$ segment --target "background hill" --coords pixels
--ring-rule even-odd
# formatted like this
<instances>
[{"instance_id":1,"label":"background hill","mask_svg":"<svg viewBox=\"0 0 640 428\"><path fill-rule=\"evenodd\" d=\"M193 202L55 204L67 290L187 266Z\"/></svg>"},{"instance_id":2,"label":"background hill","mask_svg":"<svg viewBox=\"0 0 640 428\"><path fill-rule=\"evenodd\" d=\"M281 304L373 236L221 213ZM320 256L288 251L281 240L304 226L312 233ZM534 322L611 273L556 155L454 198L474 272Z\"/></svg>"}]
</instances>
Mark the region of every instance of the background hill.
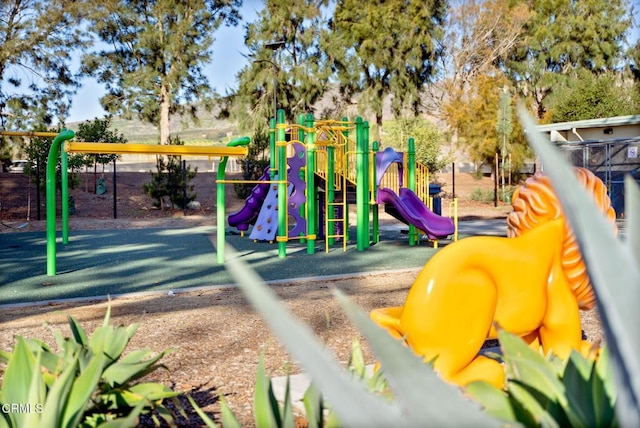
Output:
<instances>
[{"instance_id":1,"label":"background hill","mask_svg":"<svg viewBox=\"0 0 640 428\"><path fill-rule=\"evenodd\" d=\"M195 124L193 120L184 118L178 115L172 116L170 125L172 134L177 134L182 141L192 145L205 144L209 145L217 143L222 145L238 134L237 126L233 121L226 119L216 119L217 111L207 112L203 110L199 115L199 123ZM157 144L159 140L159 132L157 128L149 124L136 119L130 120L126 120L119 117L113 117L111 128L123 134L129 143L134 143ZM80 122L67 123L68 129L76 130Z\"/></svg>"}]
</instances>

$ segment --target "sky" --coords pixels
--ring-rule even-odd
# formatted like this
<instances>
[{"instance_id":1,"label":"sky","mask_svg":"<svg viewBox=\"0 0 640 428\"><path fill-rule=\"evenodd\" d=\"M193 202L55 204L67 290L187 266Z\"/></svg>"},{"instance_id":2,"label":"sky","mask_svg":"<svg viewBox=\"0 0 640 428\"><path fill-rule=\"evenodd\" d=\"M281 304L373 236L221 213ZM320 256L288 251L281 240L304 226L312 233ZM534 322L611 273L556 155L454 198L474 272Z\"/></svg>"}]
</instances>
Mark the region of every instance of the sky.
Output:
<instances>
[{"instance_id":1,"label":"sky","mask_svg":"<svg viewBox=\"0 0 640 428\"><path fill-rule=\"evenodd\" d=\"M243 19L236 27L221 27L216 31L213 49L212 62L205 68L205 72L213 89L219 94L223 95L228 91L236 88L235 76L246 63L246 58L242 56L249 53L244 44L244 23L254 21L263 4L261 0L245 0L239 11ZM104 86L92 78L85 78L82 82L82 86L72 99L72 105L67 123L79 122L103 117L106 113L100 105L99 100L105 93Z\"/></svg>"}]
</instances>

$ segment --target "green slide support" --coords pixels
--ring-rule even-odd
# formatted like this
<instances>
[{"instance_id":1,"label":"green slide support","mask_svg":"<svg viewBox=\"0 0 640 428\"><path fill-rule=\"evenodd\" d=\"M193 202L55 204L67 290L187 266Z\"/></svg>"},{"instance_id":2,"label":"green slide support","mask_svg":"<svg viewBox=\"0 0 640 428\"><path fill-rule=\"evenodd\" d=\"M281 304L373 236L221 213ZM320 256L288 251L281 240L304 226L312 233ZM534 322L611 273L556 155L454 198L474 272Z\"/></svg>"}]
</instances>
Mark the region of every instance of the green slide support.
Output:
<instances>
[{"instance_id":1,"label":"green slide support","mask_svg":"<svg viewBox=\"0 0 640 428\"><path fill-rule=\"evenodd\" d=\"M364 220L363 233L365 249L370 247L371 241L370 218L370 188L371 190L370 181L369 139L369 129L370 129L368 121L363 122L362 154L364 165L364 174L363 193L364 203L363 207L364 211L363 216Z\"/></svg>"},{"instance_id":2,"label":"green slide support","mask_svg":"<svg viewBox=\"0 0 640 428\"><path fill-rule=\"evenodd\" d=\"M225 237L226 233L225 202L225 184L221 182L225 179L227 160L228 162L228 156L222 157L218 166L217 177L217 187L216 234L216 244L217 260L218 264L223 264L225 260ZM250 144L250 137L240 137L233 140L226 145L230 147L243 146Z\"/></svg>"},{"instance_id":3,"label":"green slide support","mask_svg":"<svg viewBox=\"0 0 640 428\"><path fill-rule=\"evenodd\" d=\"M372 141L372 150L374 154L373 160L374 166L372 169L372 200L375 201L372 210L372 238L374 243L380 243L379 224L379 206L377 203L377 192L378 188L377 183L378 178L377 175L377 168L375 167L376 163L375 161L376 157L375 156L379 150L379 141Z\"/></svg>"},{"instance_id":4,"label":"green slide support","mask_svg":"<svg viewBox=\"0 0 640 428\"><path fill-rule=\"evenodd\" d=\"M366 151L364 147L366 143L364 140L364 124L361 117L357 117L356 120L356 210L357 214L356 235L356 245L358 251L363 251L366 247L366 243L368 232L368 227L365 206L368 202L366 196L366 177L368 174L366 167L365 158Z\"/></svg>"},{"instance_id":5,"label":"green slide support","mask_svg":"<svg viewBox=\"0 0 640 428\"><path fill-rule=\"evenodd\" d=\"M60 151L63 142L72 138L75 136L74 131L63 129L54 139L50 148L47 160L46 171L46 232L47 254L47 276L56 276L56 181L56 166Z\"/></svg>"},{"instance_id":6,"label":"green slide support","mask_svg":"<svg viewBox=\"0 0 640 428\"><path fill-rule=\"evenodd\" d=\"M278 168L279 172L278 179L280 182L278 185L278 230L277 234L278 250L278 258L286 258L286 243L288 235L287 224L287 218L288 214L287 207L287 171L285 123L285 115L284 110L278 110L276 130L276 141L278 161Z\"/></svg>"},{"instance_id":7,"label":"green slide support","mask_svg":"<svg viewBox=\"0 0 640 428\"><path fill-rule=\"evenodd\" d=\"M64 141L61 146L61 218L62 242L65 246L69 241L69 197L68 174L68 155L64 149Z\"/></svg>"},{"instance_id":8,"label":"green slide support","mask_svg":"<svg viewBox=\"0 0 640 428\"><path fill-rule=\"evenodd\" d=\"M408 140L407 163L406 167L407 175L407 180L406 187L415 192L416 172L415 149L415 145L414 138L409 138ZM409 230L409 246L416 245L419 243L419 238L417 230L415 226L410 225Z\"/></svg>"},{"instance_id":9,"label":"green slide support","mask_svg":"<svg viewBox=\"0 0 640 428\"><path fill-rule=\"evenodd\" d=\"M307 254L314 254L315 250L316 232L318 225L318 215L317 196L314 177L316 160L315 131L310 131L307 135L306 147L307 147L306 181L307 197L307 212L306 216L307 220ZM306 128L310 130L314 130L314 119L312 114L306 114Z\"/></svg>"}]
</instances>

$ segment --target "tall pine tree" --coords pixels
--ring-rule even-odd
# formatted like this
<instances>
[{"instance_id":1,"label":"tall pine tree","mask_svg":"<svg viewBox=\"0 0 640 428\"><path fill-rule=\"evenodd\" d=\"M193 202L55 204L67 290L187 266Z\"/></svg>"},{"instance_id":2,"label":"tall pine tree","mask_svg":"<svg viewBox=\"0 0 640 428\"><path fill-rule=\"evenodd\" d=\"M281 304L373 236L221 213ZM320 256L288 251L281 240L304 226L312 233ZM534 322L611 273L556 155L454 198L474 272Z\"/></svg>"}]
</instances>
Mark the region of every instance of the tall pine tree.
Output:
<instances>
[{"instance_id":1,"label":"tall pine tree","mask_svg":"<svg viewBox=\"0 0 640 428\"><path fill-rule=\"evenodd\" d=\"M394 116L398 116L407 110L415 114L421 111L421 91L434 76L438 59L441 54L439 40L442 36L447 2L443 0L421 0L393 1L376 0L364 2L357 0L344 0L337 3L330 25L330 31L325 39L326 50L329 54L339 81L341 94L346 100L358 102L358 109L363 113L372 113L375 117L379 141L385 100L389 99Z\"/></svg>"},{"instance_id":2,"label":"tall pine tree","mask_svg":"<svg viewBox=\"0 0 640 428\"><path fill-rule=\"evenodd\" d=\"M30 128L37 124L50 123L54 117L63 122L68 114L72 97L79 85L78 75L71 67L72 55L76 49L85 46L90 41L80 25L83 15L84 1L46 0L25 1L15 0L3 0L0 4L0 126L10 125L13 129Z\"/></svg>"},{"instance_id":3,"label":"tall pine tree","mask_svg":"<svg viewBox=\"0 0 640 428\"><path fill-rule=\"evenodd\" d=\"M274 115L274 90L278 109L284 109L289 120L295 120L298 114L313 112L314 105L323 95L327 87L330 70L327 66L326 57L319 45L320 32L326 24L326 19L323 15L328 0L266 0L264 7L259 13L256 21L246 26L245 42L251 53L247 64L238 74L239 86L235 99L235 112L243 128L254 130L258 128L252 123L258 118L264 118L264 123Z\"/></svg>"},{"instance_id":4,"label":"tall pine tree","mask_svg":"<svg viewBox=\"0 0 640 428\"><path fill-rule=\"evenodd\" d=\"M535 0L527 1L533 12L524 29L523 36L511 52L504 65L512 81L521 94L530 101L539 118L543 118L547 110L547 99L556 84L565 82L569 77L576 77L576 69L583 69L598 73L614 70L621 65L623 49L626 36L631 24L629 2L622 0Z\"/></svg>"},{"instance_id":5,"label":"tall pine tree","mask_svg":"<svg viewBox=\"0 0 640 428\"><path fill-rule=\"evenodd\" d=\"M193 103L210 101L211 92L208 80L203 71L203 67L211 58L211 50L214 40L213 32L222 24L236 25L239 19L238 10L241 0L108 0L94 4L91 28L103 43L102 50L85 56L83 62L85 71L106 85L107 94L100 101L106 111L128 118L134 116L159 127L161 144L169 144L169 119L171 114L189 112L195 120L198 107Z\"/></svg>"}]
</instances>

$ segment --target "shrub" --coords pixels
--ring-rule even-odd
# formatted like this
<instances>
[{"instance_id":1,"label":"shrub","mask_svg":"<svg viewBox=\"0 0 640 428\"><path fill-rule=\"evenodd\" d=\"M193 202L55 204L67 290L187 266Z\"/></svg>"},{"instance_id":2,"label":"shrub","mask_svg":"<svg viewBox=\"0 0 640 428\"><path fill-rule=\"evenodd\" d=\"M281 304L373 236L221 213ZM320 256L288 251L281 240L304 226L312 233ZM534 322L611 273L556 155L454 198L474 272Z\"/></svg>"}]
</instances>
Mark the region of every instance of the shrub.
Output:
<instances>
[{"instance_id":1,"label":"shrub","mask_svg":"<svg viewBox=\"0 0 640 428\"><path fill-rule=\"evenodd\" d=\"M470 196L471 200L484 203L492 203L494 200L494 189L486 189L484 190L480 188L474 188Z\"/></svg>"},{"instance_id":2,"label":"shrub","mask_svg":"<svg viewBox=\"0 0 640 428\"><path fill-rule=\"evenodd\" d=\"M164 366L158 363L167 351L154 355L148 349L132 351L124 355L124 350L136 331L137 325L115 327L109 324L110 307L101 326L89 337L74 317L68 317L72 338L64 337L60 331L54 331L58 352L39 340L19 337L12 352L0 352L0 361L6 364L0 394L0 407L5 410L22 405L22 411L0 411L0 427L93 427L108 422L118 426L134 426L140 414L149 414L156 425L160 425L160 419L173 424L174 416L162 402L166 399L174 399L180 394L159 383L137 382L140 378ZM175 400L176 409L183 412L179 402Z\"/></svg>"},{"instance_id":3,"label":"shrub","mask_svg":"<svg viewBox=\"0 0 640 428\"><path fill-rule=\"evenodd\" d=\"M188 183L197 175L197 167L192 171L189 165L186 167L186 171L183 171L182 164L182 157L169 155L167 156L158 155L156 158L156 173L151 172L151 182L143 184L143 190L149 196L154 199L154 206L161 208L165 208L165 198L168 198L172 208L177 207L184 209L188 204L196 198L197 194L193 192L194 186ZM183 145L184 143L177 137L170 139L170 144L175 145ZM186 189L186 199L185 196L185 187ZM184 178L186 174L186 183Z\"/></svg>"}]
</instances>

